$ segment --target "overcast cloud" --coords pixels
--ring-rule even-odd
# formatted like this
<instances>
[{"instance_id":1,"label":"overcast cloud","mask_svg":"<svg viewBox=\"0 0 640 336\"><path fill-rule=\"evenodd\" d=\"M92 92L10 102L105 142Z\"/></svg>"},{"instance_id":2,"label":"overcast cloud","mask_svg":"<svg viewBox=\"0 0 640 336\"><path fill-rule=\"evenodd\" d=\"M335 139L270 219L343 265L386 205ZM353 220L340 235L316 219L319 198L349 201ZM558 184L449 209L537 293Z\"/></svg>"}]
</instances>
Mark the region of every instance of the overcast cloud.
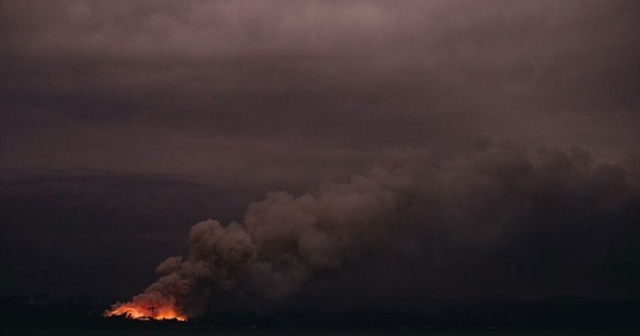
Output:
<instances>
[{"instance_id":1,"label":"overcast cloud","mask_svg":"<svg viewBox=\"0 0 640 336\"><path fill-rule=\"evenodd\" d=\"M300 194L327 180L342 181L392 157L411 162L454 162L503 138L528 148L582 148L597 162L621 162L630 177L640 135L640 3L630 0L511 1L507 0L361 1L42 1L0 1L0 205L3 235L2 258L23 254L25 261L38 261L55 251L58 256L40 266L51 274L52 283L46 286L33 279L22 261L13 261L0 287L3 292L74 291L68 280L74 269L86 269L86 292L130 292L138 290L152 278L148 273L165 255L180 253L189 226L204 218L241 219L245 207L270 190L286 190ZM112 265L133 273L131 283L110 287L95 264ZM104 239L142 236L132 264L122 257L136 244L132 239L120 254ZM73 259L80 249L92 257L80 260ZM54 243L46 232L59 232ZM624 224L636 217L625 212ZM621 279L617 270L607 276Z\"/></svg>"}]
</instances>

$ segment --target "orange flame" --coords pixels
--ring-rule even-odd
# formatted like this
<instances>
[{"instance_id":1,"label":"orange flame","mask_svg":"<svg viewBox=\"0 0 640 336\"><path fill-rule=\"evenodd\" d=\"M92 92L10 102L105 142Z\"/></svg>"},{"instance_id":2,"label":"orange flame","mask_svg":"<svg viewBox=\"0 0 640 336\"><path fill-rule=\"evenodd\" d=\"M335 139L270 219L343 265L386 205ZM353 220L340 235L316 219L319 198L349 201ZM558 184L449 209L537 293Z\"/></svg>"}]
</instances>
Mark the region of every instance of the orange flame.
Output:
<instances>
[{"instance_id":1,"label":"orange flame","mask_svg":"<svg viewBox=\"0 0 640 336\"><path fill-rule=\"evenodd\" d=\"M183 322L187 320L187 317L177 312L173 306L147 307L140 306L130 302L131 303L119 304L114 305L111 310L106 311L103 315L106 317L119 316L123 316L130 319L143 320L175 320Z\"/></svg>"}]
</instances>

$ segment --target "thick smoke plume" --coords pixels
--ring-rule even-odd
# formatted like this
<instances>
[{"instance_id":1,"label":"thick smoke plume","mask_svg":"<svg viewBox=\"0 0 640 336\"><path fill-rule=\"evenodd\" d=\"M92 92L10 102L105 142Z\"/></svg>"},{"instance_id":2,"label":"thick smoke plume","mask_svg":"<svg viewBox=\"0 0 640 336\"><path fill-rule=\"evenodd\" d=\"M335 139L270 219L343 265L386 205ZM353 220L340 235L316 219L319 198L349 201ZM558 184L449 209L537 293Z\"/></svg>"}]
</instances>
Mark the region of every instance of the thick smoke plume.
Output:
<instances>
[{"instance_id":1,"label":"thick smoke plume","mask_svg":"<svg viewBox=\"0 0 640 336\"><path fill-rule=\"evenodd\" d=\"M340 278L360 277L361 287L384 295L405 294L435 296L464 295L536 295L569 294L596 295L639 294L640 262L640 238L640 193L638 169L629 161L624 164L596 163L584 150L574 149L568 152L541 149L532 154L512 144L484 145L471 152L450 160L429 160L423 155L393 155L362 175L355 175L346 183L325 182L311 192L298 197L284 192L269 193L264 200L250 204L243 221L224 225L212 219L195 224L189 232L189 250L186 257L171 257L157 266L158 280L126 305L152 307L150 315L169 306L187 317L203 314L230 293L247 301L275 301L287 297L320 279L328 280L329 286L339 286ZM375 281L367 281L379 268Z\"/></svg>"}]
</instances>

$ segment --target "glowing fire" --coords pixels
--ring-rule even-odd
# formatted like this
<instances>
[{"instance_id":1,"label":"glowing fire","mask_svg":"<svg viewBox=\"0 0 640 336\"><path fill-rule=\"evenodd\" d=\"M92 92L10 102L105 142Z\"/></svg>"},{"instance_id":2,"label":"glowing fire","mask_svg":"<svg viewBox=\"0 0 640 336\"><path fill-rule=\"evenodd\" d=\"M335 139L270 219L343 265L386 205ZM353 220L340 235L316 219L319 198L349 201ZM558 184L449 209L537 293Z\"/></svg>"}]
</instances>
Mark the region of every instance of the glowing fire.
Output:
<instances>
[{"instance_id":1,"label":"glowing fire","mask_svg":"<svg viewBox=\"0 0 640 336\"><path fill-rule=\"evenodd\" d=\"M169 320L186 321L187 319L185 316L177 312L173 306L147 307L139 306L132 303L126 303L124 304L117 304L113 306L111 310L106 311L104 314L105 317L119 316L123 316L130 319L145 320Z\"/></svg>"}]
</instances>

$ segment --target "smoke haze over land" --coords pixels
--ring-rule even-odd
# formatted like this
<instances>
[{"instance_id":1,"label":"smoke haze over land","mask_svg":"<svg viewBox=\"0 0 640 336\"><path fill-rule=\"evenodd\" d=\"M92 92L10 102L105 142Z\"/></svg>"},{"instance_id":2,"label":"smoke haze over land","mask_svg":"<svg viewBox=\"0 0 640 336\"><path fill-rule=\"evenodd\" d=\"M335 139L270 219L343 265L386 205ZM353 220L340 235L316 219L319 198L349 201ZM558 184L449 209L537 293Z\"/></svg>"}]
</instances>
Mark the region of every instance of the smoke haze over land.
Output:
<instances>
[{"instance_id":1,"label":"smoke haze over land","mask_svg":"<svg viewBox=\"0 0 640 336\"><path fill-rule=\"evenodd\" d=\"M299 292L307 285L325 296L349 296L354 299L405 297L538 297L547 295L638 296L636 281L640 273L640 259L636 255L640 233L637 224L640 219L640 170L622 165L595 163L586 151L574 148L570 153L548 150L531 155L511 144L491 145L449 161L415 161L416 155L394 158L375 167L367 175L354 175L348 183L337 184L326 182L310 193L298 196L282 192L270 193L264 200L250 204L243 223L234 222L225 226L214 220L201 221L190 229L187 258L172 257L160 264L155 271L162 277L142 294L134 297L134 304L145 307L176 306L188 316L198 316L214 305L229 305L230 297L251 307L257 304L251 301L278 300Z\"/></svg>"},{"instance_id":2,"label":"smoke haze over land","mask_svg":"<svg viewBox=\"0 0 640 336\"><path fill-rule=\"evenodd\" d=\"M631 0L512 1L508 0L398 1L0 1L0 260L6 268L0 281L0 293L96 293L136 294L155 281L154 266L173 255L156 269L162 277L151 290L170 291L191 315L209 309L214 297L250 306L259 302L279 302L301 292L330 298L335 302L366 302L366 298L578 295L638 297L640 289L640 161L636 145L640 142L640 5Z\"/></svg>"}]
</instances>

